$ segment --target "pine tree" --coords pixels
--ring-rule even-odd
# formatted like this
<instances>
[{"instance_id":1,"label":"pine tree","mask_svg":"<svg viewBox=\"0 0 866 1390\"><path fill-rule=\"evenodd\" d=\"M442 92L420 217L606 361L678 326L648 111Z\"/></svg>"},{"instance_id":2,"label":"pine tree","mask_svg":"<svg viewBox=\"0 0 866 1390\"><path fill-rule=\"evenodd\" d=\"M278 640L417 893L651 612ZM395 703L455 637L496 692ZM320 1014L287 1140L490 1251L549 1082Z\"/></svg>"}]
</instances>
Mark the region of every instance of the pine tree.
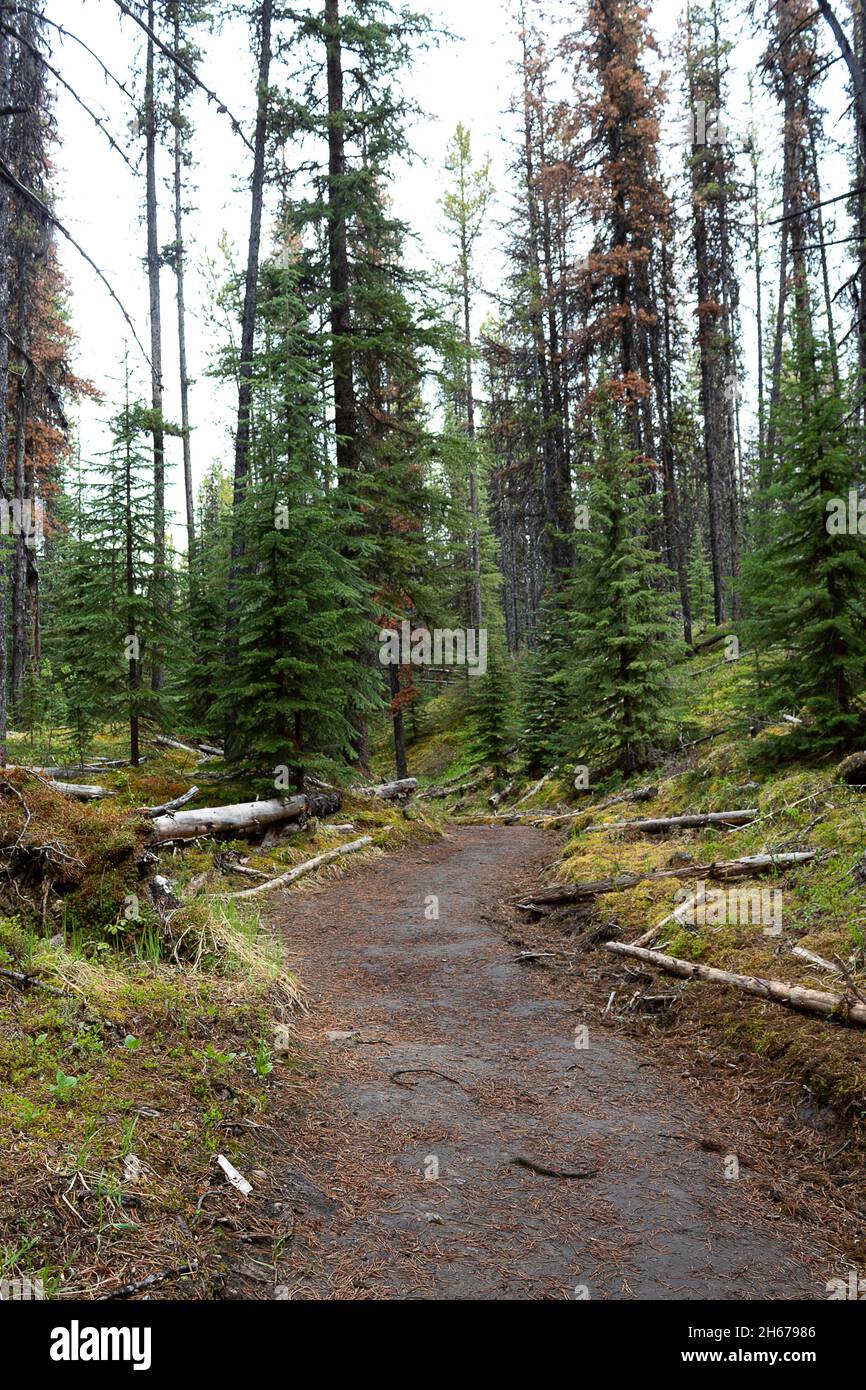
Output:
<instances>
[{"instance_id":1,"label":"pine tree","mask_svg":"<svg viewBox=\"0 0 866 1390\"><path fill-rule=\"evenodd\" d=\"M546 599L540 611L537 643L525 661L521 684L521 710L522 728L519 740L519 751L528 771L533 774L545 773L562 757L564 737L567 733L568 719L566 707L570 671L575 660L570 631L570 593L567 589Z\"/></svg>"},{"instance_id":2,"label":"pine tree","mask_svg":"<svg viewBox=\"0 0 866 1390\"><path fill-rule=\"evenodd\" d=\"M688 581L693 619L698 627L704 629L714 621L714 589L712 572L702 536L699 532L695 536L691 553L688 572Z\"/></svg>"},{"instance_id":3,"label":"pine tree","mask_svg":"<svg viewBox=\"0 0 866 1390\"><path fill-rule=\"evenodd\" d=\"M748 618L746 638L759 654L759 681L754 692L755 704L769 714L786 708L804 711L808 725L787 746L799 749L803 742L813 752L843 747L862 735L865 715L859 698L866 678L866 559L862 536L850 528L849 495L856 485L858 460L863 449L849 419L849 401L834 390L831 354L826 343L813 343L807 324L795 323L795 344L783 355L780 397L773 416L778 447L776 482L762 499L759 546L744 571Z\"/></svg>"},{"instance_id":4,"label":"pine tree","mask_svg":"<svg viewBox=\"0 0 866 1390\"><path fill-rule=\"evenodd\" d=\"M365 629L370 598L345 545L343 497L331 497L322 484L322 452L318 429L317 378L304 307L297 294L298 266L269 264L260 275L258 314L260 341L252 359L251 404L255 425L250 444L251 468L236 524L241 524L245 562L238 586L237 657L222 680L221 708L233 710L232 761L275 779L278 787L302 787L305 771L325 767L331 771L350 761L353 732L351 714L361 700L374 704L369 686L354 657Z\"/></svg>"},{"instance_id":5,"label":"pine tree","mask_svg":"<svg viewBox=\"0 0 866 1390\"><path fill-rule=\"evenodd\" d=\"M114 596L112 569L104 564L105 556L88 531L88 518L84 470L79 458L67 477L57 505L59 533L51 545L45 574L46 646L62 697L70 753L82 764L91 748L95 734L117 713L110 695L117 680L116 651L112 652L112 611Z\"/></svg>"},{"instance_id":6,"label":"pine tree","mask_svg":"<svg viewBox=\"0 0 866 1390\"><path fill-rule=\"evenodd\" d=\"M649 764L653 749L669 735L671 692L666 678L679 650L672 630L672 603L665 589L670 575L648 546L646 495L640 460L633 457L610 396L604 395L595 414L596 455L589 490L589 529L581 535L575 580L572 593L574 665L571 670L563 738L568 756L583 765L597 764L629 774Z\"/></svg>"},{"instance_id":7,"label":"pine tree","mask_svg":"<svg viewBox=\"0 0 866 1390\"><path fill-rule=\"evenodd\" d=\"M513 679L501 635L493 632L489 637L487 669L484 674L471 677L472 688L470 695L471 752L474 760L492 768L497 778L504 777L507 771L507 758L513 743L513 718L514 700Z\"/></svg>"}]
</instances>

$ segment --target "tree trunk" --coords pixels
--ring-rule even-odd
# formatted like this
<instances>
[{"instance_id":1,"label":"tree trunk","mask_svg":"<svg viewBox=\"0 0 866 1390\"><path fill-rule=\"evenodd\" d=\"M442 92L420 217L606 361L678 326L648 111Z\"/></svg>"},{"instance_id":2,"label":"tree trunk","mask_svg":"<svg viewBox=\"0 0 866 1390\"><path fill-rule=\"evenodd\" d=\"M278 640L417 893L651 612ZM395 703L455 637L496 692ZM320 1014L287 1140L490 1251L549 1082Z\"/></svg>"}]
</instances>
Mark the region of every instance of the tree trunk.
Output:
<instances>
[{"instance_id":1,"label":"tree trunk","mask_svg":"<svg viewBox=\"0 0 866 1390\"><path fill-rule=\"evenodd\" d=\"M399 667L395 664L390 664L388 668L388 675L391 704L396 776L398 780L406 779L408 775L408 767L403 713L398 701L400 693L400 686Z\"/></svg>"},{"instance_id":2,"label":"tree trunk","mask_svg":"<svg viewBox=\"0 0 866 1390\"><path fill-rule=\"evenodd\" d=\"M336 453L338 471L354 471L358 466L357 429L357 409L354 385L354 358L351 334L350 280L345 185L346 176L344 123L342 52L339 0L325 0L326 64L328 119L328 201L329 205L328 234L333 385L335 413Z\"/></svg>"},{"instance_id":3,"label":"tree trunk","mask_svg":"<svg viewBox=\"0 0 866 1390\"><path fill-rule=\"evenodd\" d=\"M181 69L175 65L174 74L174 208L175 242L174 246L178 335L179 377L187 540L187 558L191 576L196 556L196 544L189 411L189 380L187 356L185 302L185 249L183 235L183 154ZM180 7L176 0L174 7L174 49L179 52L181 38Z\"/></svg>"},{"instance_id":4,"label":"tree trunk","mask_svg":"<svg viewBox=\"0 0 866 1390\"><path fill-rule=\"evenodd\" d=\"M6 748L8 717L8 550L6 537L0 530L0 766L6 766ZM9 351L8 329L9 323L9 286L7 274L0 274L0 440L8 441ZM5 181L0 188L0 266L8 265L10 250L10 193ZM8 37L0 30L0 106L10 105L10 49ZM8 164L8 119L0 119L0 156ZM0 498L8 504L7 471L5 465L0 472Z\"/></svg>"},{"instance_id":5,"label":"tree trunk","mask_svg":"<svg viewBox=\"0 0 866 1390\"><path fill-rule=\"evenodd\" d=\"M241 511L249 468L253 359L266 152L269 112L269 84L272 53L271 34L274 0L261 0L257 81L257 108L254 143L249 234L241 330L240 359L238 366L238 410L236 427L233 490L233 519L226 615L226 663L233 667L237 656L237 618L238 588L243 559L244 544ZM231 746L234 715L229 711L226 721L225 746Z\"/></svg>"},{"instance_id":6,"label":"tree trunk","mask_svg":"<svg viewBox=\"0 0 866 1390\"><path fill-rule=\"evenodd\" d=\"M157 124L156 105L155 48L153 38L147 40L144 108L145 136L147 262L149 298L153 466L154 477L154 603L158 612L163 612L166 601L165 508L165 457L162 415L163 405L160 262L156 173ZM152 690L159 691L164 685L164 673L160 652L156 648L151 676ZM148 0L148 26L153 31L155 20L155 0Z\"/></svg>"}]
</instances>

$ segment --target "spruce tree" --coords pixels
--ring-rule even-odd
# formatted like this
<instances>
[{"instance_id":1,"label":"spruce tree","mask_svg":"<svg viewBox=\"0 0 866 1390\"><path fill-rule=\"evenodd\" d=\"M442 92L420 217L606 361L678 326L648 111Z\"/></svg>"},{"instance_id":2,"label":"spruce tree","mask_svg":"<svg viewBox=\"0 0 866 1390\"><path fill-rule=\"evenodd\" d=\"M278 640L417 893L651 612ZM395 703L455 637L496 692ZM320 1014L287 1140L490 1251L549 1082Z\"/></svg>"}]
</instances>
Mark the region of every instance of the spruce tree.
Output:
<instances>
[{"instance_id":1,"label":"spruce tree","mask_svg":"<svg viewBox=\"0 0 866 1390\"><path fill-rule=\"evenodd\" d=\"M270 778L272 785L302 787L305 771L317 768L332 771L351 760L353 730L350 714L362 699L372 706L371 680L359 669L355 656L365 630L370 598L346 544L344 498L330 495L323 485L323 459L318 424L317 378L305 311L297 291L298 266L270 264L261 272L258 304L259 342L252 360L251 393L253 428L250 451L251 470L238 518L243 534L244 568L238 585L237 657L224 675L220 705L235 712L231 760Z\"/></svg>"},{"instance_id":2,"label":"spruce tree","mask_svg":"<svg viewBox=\"0 0 866 1390\"><path fill-rule=\"evenodd\" d=\"M474 760L492 768L497 778L504 777L507 771L507 757L513 743L514 700L513 679L501 635L497 633L490 633L486 673L470 677L471 687L470 696L471 752Z\"/></svg>"},{"instance_id":3,"label":"spruce tree","mask_svg":"<svg viewBox=\"0 0 866 1390\"><path fill-rule=\"evenodd\" d=\"M669 735L671 693L667 676L680 648L673 634L674 613L669 588L671 574L657 558L648 540L648 512L643 461L627 446L615 403L605 394L595 409L595 456L588 495L589 529L580 535L572 601L571 639L574 653L569 675L562 735L563 752L580 764L601 766L629 774L650 764L653 749Z\"/></svg>"},{"instance_id":4,"label":"spruce tree","mask_svg":"<svg viewBox=\"0 0 866 1390\"><path fill-rule=\"evenodd\" d=\"M795 343L784 356L780 400L773 413L778 449L775 484L759 498L758 547L745 568L746 639L758 654L759 683L754 687L754 703L767 714L793 708L805 712L807 727L793 734L791 748L806 744L814 752L844 747L863 735L864 713L860 697L866 677L866 546L849 514L849 496L856 487L861 446L857 430L851 425L849 401L834 390L831 354L826 343L813 341L807 324L795 323Z\"/></svg>"}]
</instances>

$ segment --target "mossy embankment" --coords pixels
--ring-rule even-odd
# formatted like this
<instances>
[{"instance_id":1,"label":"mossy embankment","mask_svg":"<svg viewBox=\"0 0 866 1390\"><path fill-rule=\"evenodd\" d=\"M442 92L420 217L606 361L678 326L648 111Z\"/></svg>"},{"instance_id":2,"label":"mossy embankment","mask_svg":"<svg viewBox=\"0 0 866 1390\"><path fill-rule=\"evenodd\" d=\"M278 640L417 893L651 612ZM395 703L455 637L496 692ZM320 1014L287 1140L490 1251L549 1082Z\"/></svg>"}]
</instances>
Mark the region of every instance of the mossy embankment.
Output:
<instances>
[{"instance_id":1,"label":"mossy embankment","mask_svg":"<svg viewBox=\"0 0 866 1390\"><path fill-rule=\"evenodd\" d=\"M158 1274L153 1297L218 1297L241 1262L263 1297L272 1296L291 1219L275 1196L272 1160L289 1135L314 1067L294 1038L293 1020L304 1006L303 983L268 927L268 897L240 902L227 895L274 876L354 836L371 835L373 842L356 860L438 834L434 816L349 794L336 821L355 826L350 834L318 821L270 837L266 848L253 842L202 839L162 851L154 864L149 822L136 808L164 803L196 784L202 789L190 806L224 804L254 798L257 788L230 773L219 760L150 745L142 768L103 766L70 779L104 785L115 794L86 804L57 794L44 775L19 768L0 775L0 1022L0 1278L40 1279L49 1297L95 1297ZM160 914L150 901L145 876L156 869L168 878L181 905ZM254 1178L250 1198L240 1199L215 1163L218 1153ZM38 768L54 762L48 751L11 739L9 759ZM352 872L352 857L303 878L290 891L307 893L329 877ZM123 745L106 733L95 751L108 762L123 758ZM255 1260L249 1261L248 1228L255 1229Z\"/></svg>"}]
</instances>

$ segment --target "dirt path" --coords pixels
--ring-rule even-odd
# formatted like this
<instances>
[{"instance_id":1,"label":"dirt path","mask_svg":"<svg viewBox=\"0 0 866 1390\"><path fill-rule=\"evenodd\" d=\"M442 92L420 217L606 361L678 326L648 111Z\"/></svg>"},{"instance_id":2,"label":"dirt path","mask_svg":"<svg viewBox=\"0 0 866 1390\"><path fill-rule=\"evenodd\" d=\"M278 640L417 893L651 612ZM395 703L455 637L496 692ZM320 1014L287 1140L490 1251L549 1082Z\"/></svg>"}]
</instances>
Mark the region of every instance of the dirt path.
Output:
<instances>
[{"instance_id":1,"label":"dirt path","mask_svg":"<svg viewBox=\"0 0 866 1390\"><path fill-rule=\"evenodd\" d=\"M676 1068L656 1061L635 1042L593 1025L593 1014L544 995L532 970L516 964L502 934L500 900L554 854L551 839L532 829L474 828L452 832L443 842L376 862L281 907L274 921L311 993L313 1008L306 1030L318 1077L310 1098L287 1131L291 1150L275 1160L275 1174L297 1218L284 1263L290 1298L555 1299L686 1299L825 1298L822 1255L756 1191L744 1166L735 1182L725 1178L725 1155L701 1150L694 1138L706 1132L706 1117L681 1095ZM570 1178L545 1175L513 1162L518 1157L561 1172L589 1174ZM356 1042L326 1039L326 1030L359 1030ZM588 1025L588 1048L575 1047L575 1028ZM432 894L438 899L438 920L427 919Z\"/></svg>"}]
</instances>

